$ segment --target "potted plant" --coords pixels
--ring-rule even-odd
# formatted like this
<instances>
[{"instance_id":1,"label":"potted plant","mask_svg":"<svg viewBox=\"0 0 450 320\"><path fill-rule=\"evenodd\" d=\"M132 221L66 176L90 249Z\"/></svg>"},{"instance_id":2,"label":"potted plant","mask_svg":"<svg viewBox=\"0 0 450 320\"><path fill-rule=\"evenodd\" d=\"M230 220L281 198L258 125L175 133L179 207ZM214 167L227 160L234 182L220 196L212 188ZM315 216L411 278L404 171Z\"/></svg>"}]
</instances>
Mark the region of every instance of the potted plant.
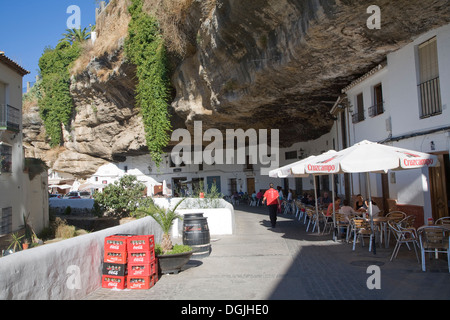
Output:
<instances>
[{"instance_id":1,"label":"potted plant","mask_svg":"<svg viewBox=\"0 0 450 320\"><path fill-rule=\"evenodd\" d=\"M25 239L22 244L22 249L25 250L29 248L29 240L27 239Z\"/></svg>"},{"instance_id":2,"label":"potted plant","mask_svg":"<svg viewBox=\"0 0 450 320\"><path fill-rule=\"evenodd\" d=\"M160 207L152 203L144 210L138 208L137 212L142 214L151 216L160 226L163 232L162 242L157 246L155 254L158 259L158 265L162 274L171 273L177 274L181 269L190 259L193 253L191 247L183 245L173 245L170 234L170 233L174 220L183 217L175 212L178 207L185 199L182 199L173 209Z\"/></svg>"},{"instance_id":3,"label":"potted plant","mask_svg":"<svg viewBox=\"0 0 450 320\"><path fill-rule=\"evenodd\" d=\"M13 252L16 252L16 249L22 249L21 239L26 235L19 236L19 234L17 233L12 233L11 236L11 242L8 248L6 249L8 250L12 249Z\"/></svg>"}]
</instances>

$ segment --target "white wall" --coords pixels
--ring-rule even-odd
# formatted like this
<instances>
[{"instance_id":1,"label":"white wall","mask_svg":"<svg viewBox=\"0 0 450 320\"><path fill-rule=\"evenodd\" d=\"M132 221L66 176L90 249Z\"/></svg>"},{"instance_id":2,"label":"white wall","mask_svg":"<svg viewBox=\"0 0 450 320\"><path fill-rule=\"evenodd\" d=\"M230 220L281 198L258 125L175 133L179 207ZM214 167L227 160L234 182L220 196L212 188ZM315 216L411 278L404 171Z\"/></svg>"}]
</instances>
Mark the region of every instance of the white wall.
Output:
<instances>
[{"instance_id":1,"label":"white wall","mask_svg":"<svg viewBox=\"0 0 450 320\"><path fill-rule=\"evenodd\" d=\"M58 300L81 299L101 286L101 278L104 247L104 237L116 234L136 234L140 235L153 234L156 242L160 242L162 237L161 229L152 218L147 217L126 224L55 243L46 245L15 253L2 258L0 262L0 299L5 300Z\"/></svg>"},{"instance_id":2,"label":"white wall","mask_svg":"<svg viewBox=\"0 0 450 320\"><path fill-rule=\"evenodd\" d=\"M19 226L23 225L23 220L22 216L27 210L24 199L24 184L23 165L24 161L22 139L22 122L20 117L20 133L4 132L0 131L0 140L12 146L12 173L0 173L0 209L8 207L12 207L12 231L18 230ZM22 106L22 76L0 62L0 82L6 84L6 101L3 102L21 110Z\"/></svg>"}]
</instances>

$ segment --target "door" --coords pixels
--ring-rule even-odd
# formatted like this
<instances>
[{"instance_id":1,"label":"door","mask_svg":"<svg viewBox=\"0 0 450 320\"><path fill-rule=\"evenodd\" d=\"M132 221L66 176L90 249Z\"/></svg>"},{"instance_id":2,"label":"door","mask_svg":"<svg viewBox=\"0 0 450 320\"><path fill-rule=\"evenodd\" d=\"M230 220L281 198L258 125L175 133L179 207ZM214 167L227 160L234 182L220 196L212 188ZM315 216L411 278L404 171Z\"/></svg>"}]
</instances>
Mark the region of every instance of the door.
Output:
<instances>
[{"instance_id":1,"label":"door","mask_svg":"<svg viewBox=\"0 0 450 320\"><path fill-rule=\"evenodd\" d=\"M429 169L430 184L431 202L432 210L432 214L434 221L442 217L449 216L449 194L450 190L449 185L450 168L449 163L449 154L439 154L438 157L441 165L437 167L433 167Z\"/></svg>"},{"instance_id":2,"label":"door","mask_svg":"<svg viewBox=\"0 0 450 320\"><path fill-rule=\"evenodd\" d=\"M247 193L248 193L250 197L251 195L255 190L255 179L253 178L247 178Z\"/></svg>"}]
</instances>

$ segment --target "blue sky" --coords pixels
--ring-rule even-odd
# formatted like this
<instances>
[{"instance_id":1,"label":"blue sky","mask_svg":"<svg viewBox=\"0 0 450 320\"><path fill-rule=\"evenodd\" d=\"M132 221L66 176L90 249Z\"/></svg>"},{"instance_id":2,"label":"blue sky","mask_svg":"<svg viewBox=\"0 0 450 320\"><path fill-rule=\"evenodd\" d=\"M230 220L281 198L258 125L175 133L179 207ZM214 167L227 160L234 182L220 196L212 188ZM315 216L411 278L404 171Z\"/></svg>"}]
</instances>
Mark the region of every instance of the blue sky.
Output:
<instances>
[{"instance_id":1,"label":"blue sky","mask_svg":"<svg viewBox=\"0 0 450 320\"><path fill-rule=\"evenodd\" d=\"M24 77L23 87L26 88L26 81L34 82L35 78L38 73L38 62L46 46L55 47L58 42L67 28L67 20L72 16L67 12L67 8L71 5L77 5L81 11L81 28L88 27L90 24L95 25L95 9L97 6L95 0L24 0L20 1L4 0L0 0L0 51L4 51L5 55L13 60L30 72L30 74Z\"/></svg>"}]
</instances>

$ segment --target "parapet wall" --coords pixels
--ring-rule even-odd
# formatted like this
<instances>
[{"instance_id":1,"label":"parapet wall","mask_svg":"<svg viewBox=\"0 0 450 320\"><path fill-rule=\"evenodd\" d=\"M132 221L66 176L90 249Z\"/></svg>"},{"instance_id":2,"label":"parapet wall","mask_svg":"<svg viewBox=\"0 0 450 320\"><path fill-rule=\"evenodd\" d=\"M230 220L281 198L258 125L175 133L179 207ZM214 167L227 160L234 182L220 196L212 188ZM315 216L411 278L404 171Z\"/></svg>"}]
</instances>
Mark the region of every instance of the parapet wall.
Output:
<instances>
[{"instance_id":1,"label":"parapet wall","mask_svg":"<svg viewBox=\"0 0 450 320\"><path fill-rule=\"evenodd\" d=\"M162 230L150 216L122 225L62 241L19 252L0 258L0 300L60 300L81 299L101 286L101 272L104 250L104 238L114 234L154 234L156 243L162 240Z\"/></svg>"}]
</instances>

